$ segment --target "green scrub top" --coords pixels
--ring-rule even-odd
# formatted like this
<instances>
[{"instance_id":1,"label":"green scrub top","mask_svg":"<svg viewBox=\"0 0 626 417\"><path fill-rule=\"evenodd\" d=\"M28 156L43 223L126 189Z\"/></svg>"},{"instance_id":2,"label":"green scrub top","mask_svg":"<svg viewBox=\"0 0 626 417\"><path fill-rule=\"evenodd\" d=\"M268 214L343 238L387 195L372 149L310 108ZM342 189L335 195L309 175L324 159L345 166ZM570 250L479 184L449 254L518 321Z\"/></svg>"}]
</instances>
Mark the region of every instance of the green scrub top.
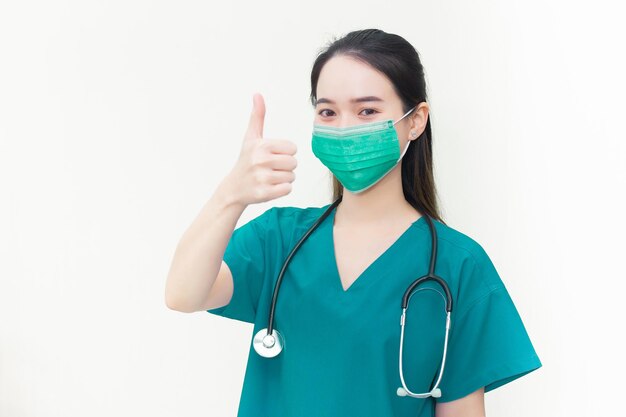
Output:
<instances>
[{"instance_id":1,"label":"green scrub top","mask_svg":"<svg viewBox=\"0 0 626 417\"><path fill-rule=\"evenodd\" d=\"M438 254L435 273L448 283L453 299L447 358L440 386L442 397L422 399L396 396L397 388L402 386L399 374L399 357L401 302L406 288L416 279L427 274L431 249L430 231L424 216L420 217L344 291L338 273L333 242L334 209L295 253L284 275L276 306L274 326L285 338L284 350L273 359L258 356L252 345L253 335L267 326L273 289L284 261L295 244L331 204L321 207L273 207L235 230L222 257L232 272L234 288L232 298L228 305L206 312L253 324L247 365L237 417L319 417L352 416L401 417L434 416L436 403L459 399L484 386L487 393L542 366L509 293L484 249L470 237L433 219L438 236ZM419 286L410 299L406 318L403 355L403 375L410 391L426 393L436 380L442 356L445 331L445 304L437 284L430 281Z\"/></svg>"}]
</instances>

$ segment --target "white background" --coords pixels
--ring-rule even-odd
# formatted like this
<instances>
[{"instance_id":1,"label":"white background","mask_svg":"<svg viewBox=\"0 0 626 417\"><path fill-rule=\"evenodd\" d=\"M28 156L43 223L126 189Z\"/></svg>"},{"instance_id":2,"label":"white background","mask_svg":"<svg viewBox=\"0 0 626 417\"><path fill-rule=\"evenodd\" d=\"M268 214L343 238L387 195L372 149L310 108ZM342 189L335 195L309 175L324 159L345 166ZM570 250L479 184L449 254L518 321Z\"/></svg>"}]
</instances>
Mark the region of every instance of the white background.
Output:
<instances>
[{"instance_id":1,"label":"white background","mask_svg":"<svg viewBox=\"0 0 626 417\"><path fill-rule=\"evenodd\" d=\"M0 417L104 416L235 416L238 404L252 326L201 312L187 314L169 310L163 301L166 276L178 239L236 160L252 106L252 93L261 92L266 102L265 137L290 139L298 145L296 179L291 195L246 209L239 224L274 206L320 206L331 202L327 171L312 154L309 144L314 111L308 101L311 64L326 42L351 30L374 27L403 36L418 49L426 70L433 127L436 177L446 223L478 241L489 253L514 300L544 366L539 370L485 395L489 416L575 416L610 415L623 408L624 297L625 169L623 13L609 1L418 1L282 2L126 1L4 1L0 14Z\"/></svg>"}]
</instances>

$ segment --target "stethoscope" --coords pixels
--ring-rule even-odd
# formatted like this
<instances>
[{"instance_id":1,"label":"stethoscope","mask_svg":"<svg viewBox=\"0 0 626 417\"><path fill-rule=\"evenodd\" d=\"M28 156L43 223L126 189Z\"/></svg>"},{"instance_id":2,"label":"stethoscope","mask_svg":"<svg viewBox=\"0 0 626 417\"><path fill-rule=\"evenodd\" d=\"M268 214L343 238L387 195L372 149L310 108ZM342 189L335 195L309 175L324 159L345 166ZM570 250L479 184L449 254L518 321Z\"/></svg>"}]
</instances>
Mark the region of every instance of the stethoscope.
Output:
<instances>
[{"instance_id":1,"label":"stethoscope","mask_svg":"<svg viewBox=\"0 0 626 417\"><path fill-rule=\"evenodd\" d=\"M443 279L435 275L435 267L437 252L437 234L432 219L425 214L431 235L431 254L428 274L416 279L406 290L403 296L401 305L402 313L400 320L401 329L399 355L399 370L402 387L398 387L396 392L398 396L408 396L418 398L441 397L441 391L438 387L443 374L447 352L448 336L451 322L450 317L452 309L452 297L447 284ZM446 327L442 360L437 380L429 392L423 393L414 393L408 389L403 376L403 347L406 312L410 298L418 286L428 281L434 281L440 285L445 292L445 296L440 292L431 288L422 288L433 290L440 294L445 301L446 319ZM284 262L275 285L270 308L268 327L257 332L253 339L253 347L260 356L270 358L277 356L282 351L284 344L284 338L277 330L273 328L275 308L280 286L286 269L294 254L301 245L343 199L339 196L301 238L293 248Z\"/></svg>"}]
</instances>

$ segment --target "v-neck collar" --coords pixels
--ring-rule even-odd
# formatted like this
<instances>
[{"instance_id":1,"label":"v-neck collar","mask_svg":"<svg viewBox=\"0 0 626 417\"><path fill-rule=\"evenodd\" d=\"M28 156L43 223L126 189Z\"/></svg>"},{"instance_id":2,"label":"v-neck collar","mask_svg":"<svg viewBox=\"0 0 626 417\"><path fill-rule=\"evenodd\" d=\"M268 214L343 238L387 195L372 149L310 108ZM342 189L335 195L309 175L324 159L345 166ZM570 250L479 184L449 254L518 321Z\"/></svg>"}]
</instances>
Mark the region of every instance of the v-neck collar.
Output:
<instances>
[{"instance_id":1,"label":"v-neck collar","mask_svg":"<svg viewBox=\"0 0 626 417\"><path fill-rule=\"evenodd\" d=\"M329 215L326 221L328 222L325 231L330 248L330 259L333 287L337 289L341 294L348 294L353 292L360 287L367 284L367 281L374 279L383 274L383 270L378 272L378 276L374 276L379 266L392 252L398 248L411 232L417 226L426 221L424 214L409 225L405 231L387 248L376 258L361 273L351 284L347 289L343 288L342 280L339 273L335 249L334 228L334 223L336 207Z\"/></svg>"}]
</instances>

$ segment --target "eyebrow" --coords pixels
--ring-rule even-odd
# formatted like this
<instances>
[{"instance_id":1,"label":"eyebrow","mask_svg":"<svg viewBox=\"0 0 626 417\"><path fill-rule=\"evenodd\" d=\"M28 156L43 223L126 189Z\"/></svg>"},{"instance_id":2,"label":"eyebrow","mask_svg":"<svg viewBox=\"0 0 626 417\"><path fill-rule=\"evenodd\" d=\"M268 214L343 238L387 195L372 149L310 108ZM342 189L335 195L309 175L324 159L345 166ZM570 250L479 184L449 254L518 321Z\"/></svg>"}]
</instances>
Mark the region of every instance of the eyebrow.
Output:
<instances>
[{"instance_id":1,"label":"eyebrow","mask_svg":"<svg viewBox=\"0 0 626 417\"><path fill-rule=\"evenodd\" d=\"M381 102L385 100L375 96L364 96L366 97L362 97L351 99L350 101L351 103L368 102L378 101ZM335 102L329 99L325 98L320 98L316 100L316 105L324 103L335 104Z\"/></svg>"}]
</instances>

